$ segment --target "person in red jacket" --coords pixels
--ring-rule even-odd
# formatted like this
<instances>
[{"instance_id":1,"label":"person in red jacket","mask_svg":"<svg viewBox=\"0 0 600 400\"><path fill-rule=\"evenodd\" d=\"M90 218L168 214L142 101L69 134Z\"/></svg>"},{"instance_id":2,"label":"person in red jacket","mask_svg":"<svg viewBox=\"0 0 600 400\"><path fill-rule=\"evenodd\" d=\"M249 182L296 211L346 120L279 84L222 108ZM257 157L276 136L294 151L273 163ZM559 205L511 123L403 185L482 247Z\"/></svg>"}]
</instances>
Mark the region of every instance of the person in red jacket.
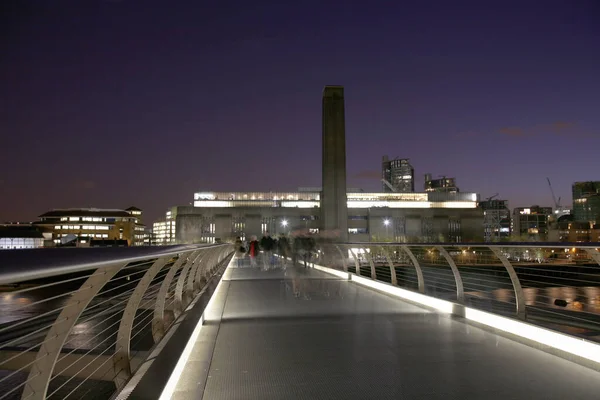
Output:
<instances>
[{"instance_id":1,"label":"person in red jacket","mask_svg":"<svg viewBox=\"0 0 600 400\"><path fill-rule=\"evenodd\" d=\"M259 247L259 243L256 236L251 236L251 240L249 244L248 245L248 254L250 258L251 266L252 267L256 267L257 265L256 260L257 254L258 256L260 250Z\"/></svg>"}]
</instances>

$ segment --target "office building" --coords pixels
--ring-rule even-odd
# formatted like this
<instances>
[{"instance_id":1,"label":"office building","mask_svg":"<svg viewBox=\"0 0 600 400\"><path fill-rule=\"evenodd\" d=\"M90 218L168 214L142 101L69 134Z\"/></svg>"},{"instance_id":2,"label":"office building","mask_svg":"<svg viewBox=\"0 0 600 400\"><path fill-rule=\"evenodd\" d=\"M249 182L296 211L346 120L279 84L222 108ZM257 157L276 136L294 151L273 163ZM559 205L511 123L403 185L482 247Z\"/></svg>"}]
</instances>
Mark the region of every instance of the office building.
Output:
<instances>
[{"instance_id":1,"label":"office building","mask_svg":"<svg viewBox=\"0 0 600 400\"><path fill-rule=\"evenodd\" d=\"M577 243L594 242L600 242L600 224L591 225L586 221L574 221L572 216L565 216L558 221L558 241L561 242Z\"/></svg>"},{"instance_id":2,"label":"office building","mask_svg":"<svg viewBox=\"0 0 600 400\"><path fill-rule=\"evenodd\" d=\"M129 246L138 246L143 245L145 228L141 221L142 211L134 206L125 210L119 209L77 208L52 210L39 216L39 221L33 224L44 232L49 232L52 236L51 243L58 246L74 241L79 245L100 245L104 241L124 241Z\"/></svg>"},{"instance_id":3,"label":"office building","mask_svg":"<svg viewBox=\"0 0 600 400\"><path fill-rule=\"evenodd\" d=\"M542 207L536 205L529 207L525 207L515 208L513 212L512 229L513 237L518 240L529 241L547 241L549 232L550 218L553 214L552 207Z\"/></svg>"},{"instance_id":4,"label":"office building","mask_svg":"<svg viewBox=\"0 0 600 400\"><path fill-rule=\"evenodd\" d=\"M348 241L347 220L346 158L345 139L345 121L344 88L340 86L326 86L323 91L322 108L322 179L321 206L321 226L323 230L339 232L338 240L343 242Z\"/></svg>"},{"instance_id":5,"label":"office building","mask_svg":"<svg viewBox=\"0 0 600 400\"><path fill-rule=\"evenodd\" d=\"M427 192L440 192L455 193L459 192L459 188L456 186L456 182L455 178L450 178L443 176L438 179L433 179L432 174L425 174L424 190Z\"/></svg>"},{"instance_id":6,"label":"office building","mask_svg":"<svg viewBox=\"0 0 600 400\"><path fill-rule=\"evenodd\" d=\"M484 221L484 240L487 242L492 242L506 240L511 236L511 213L508 204L508 200L490 199L480 202L479 205L483 211Z\"/></svg>"},{"instance_id":7,"label":"office building","mask_svg":"<svg viewBox=\"0 0 600 400\"><path fill-rule=\"evenodd\" d=\"M575 221L582 222L587 222L591 225L600 224L600 181L589 181L587 182L576 182L572 184L573 206L572 213Z\"/></svg>"},{"instance_id":8,"label":"office building","mask_svg":"<svg viewBox=\"0 0 600 400\"><path fill-rule=\"evenodd\" d=\"M154 222L152 230L151 239L149 240L152 245L165 245L174 244L176 239L175 237L176 225L176 218L177 207L173 207L173 208L166 212L165 219L160 221Z\"/></svg>"},{"instance_id":9,"label":"office building","mask_svg":"<svg viewBox=\"0 0 600 400\"><path fill-rule=\"evenodd\" d=\"M389 160L387 155L383 157L382 164L382 183L383 192L392 192L411 193L415 191L414 180L414 169L408 159L399 159Z\"/></svg>"}]
</instances>

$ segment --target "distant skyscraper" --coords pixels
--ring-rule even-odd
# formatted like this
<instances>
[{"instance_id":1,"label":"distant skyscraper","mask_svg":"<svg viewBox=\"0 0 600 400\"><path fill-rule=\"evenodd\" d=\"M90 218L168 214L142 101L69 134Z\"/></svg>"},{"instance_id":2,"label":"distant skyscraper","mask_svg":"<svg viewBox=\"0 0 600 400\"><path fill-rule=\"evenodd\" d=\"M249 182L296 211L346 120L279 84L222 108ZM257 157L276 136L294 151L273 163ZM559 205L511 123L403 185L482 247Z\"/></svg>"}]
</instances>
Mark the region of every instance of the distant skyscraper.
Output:
<instances>
[{"instance_id":1,"label":"distant skyscraper","mask_svg":"<svg viewBox=\"0 0 600 400\"><path fill-rule=\"evenodd\" d=\"M344 91L343 86L326 86L323 92L322 115L322 181L321 210L322 230L340 230L339 241L348 241L348 224L346 180L345 128Z\"/></svg>"},{"instance_id":2,"label":"distant skyscraper","mask_svg":"<svg viewBox=\"0 0 600 400\"><path fill-rule=\"evenodd\" d=\"M382 166L383 192L414 192L414 169L407 159L399 159L389 160L387 155L383 157Z\"/></svg>"},{"instance_id":3,"label":"distant skyscraper","mask_svg":"<svg viewBox=\"0 0 600 400\"><path fill-rule=\"evenodd\" d=\"M587 222L593 225L596 224L600 224L600 181L590 181L588 182L576 182L572 184L573 207L573 213L575 221Z\"/></svg>"}]
</instances>

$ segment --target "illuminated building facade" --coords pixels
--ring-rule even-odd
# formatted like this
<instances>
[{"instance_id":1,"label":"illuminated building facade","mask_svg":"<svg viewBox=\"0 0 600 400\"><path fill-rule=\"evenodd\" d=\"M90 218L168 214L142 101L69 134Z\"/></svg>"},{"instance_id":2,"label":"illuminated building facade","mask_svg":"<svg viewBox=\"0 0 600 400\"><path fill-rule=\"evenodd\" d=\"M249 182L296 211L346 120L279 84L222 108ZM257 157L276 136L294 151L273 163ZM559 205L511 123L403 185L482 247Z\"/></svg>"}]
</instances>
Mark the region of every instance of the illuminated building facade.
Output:
<instances>
[{"instance_id":1,"label":"illuminated building facade","mask_svg":"<svg viewBox=\"0 0 600 400\"><path fill-rule=\"evenodd\" d=\"M176 219L175 221L176 212L176 207L174 207L175 210L171 210L167 211L165 220L158 221L153 223L152 233L151 237L152 237L151 241L152 245L167 245L175 243Z\"/></svg>"},{"instance_id":2,"label":"illuminated building facade","mask_svg":"<svg viewBox=\"0 0 600 400\"><path fill-rule=\"evenodd\" d=\"M483 211L477 207L478 195L474 193L380 193L348 192L347 197L348 218L347 223L348 240L360 242L379 241L418 242L470 242L483 240ZM295 229L302 228L315 232L323 229L320 206L321 198L319 192L198 192L194 194L193 206L173 207L172 217L175 221L175 243L212 243L218 240L230 240L238 236L245 238L268 231L273 235L286 234Z\"/></svg>"},{"instance_id":3,"label":"illuminated building facade","mask_svg":"<svg viewBox=\"0 0 600 400\"><path fill-rule=\"evenodd\" d=\"M52 244L57 245L63 244L68 240L77 239L77 243L88 245L92 242L126 240L128 246L138 246L143 245L145 227L142 223L142 211L135 207L131 207L126 210L118 209L102 209L92 208L70 209L58 209L47 212L39 216L39 221L34 224L43 231L52 233Z\"/></svg>"},{"instance_id":4,"label":"illuminated building facade","mask_svg":"<svg viewBox=\"0 0 600 400\"><path fill-rule=\"evenodd\" d=\"M552 207L542 207L536 205L529 207L525 207L515 208L513 212L513 228L512 226L513 235L521 240L528 241L547 241L549 232L550 222L550 218L553 214Z\"/></svg>"},{"instance_id":5,"label":"illuminated building facade","mask_svg":"<svg viewBox=\"0 0 600 400\"><path fill-rule=\"evenodd\" d=\"M0 250L25 249L39 248L44 247L44 235L36 228L29 224L6 224L4 225L0 225Z\"/></svg>"},{"instance_id":6,"label":"illuminated building facade","mask_svg":"<svg viewBox=\"0 0 600 400\"><path fill-rule=\"evenodd\" d=\"M600 224L600 181L591 181L589 182L576 182L572 185L573 205L573 214L575 221L587 222L592 226L596 224Z\"/></svg>"}]
</instances>

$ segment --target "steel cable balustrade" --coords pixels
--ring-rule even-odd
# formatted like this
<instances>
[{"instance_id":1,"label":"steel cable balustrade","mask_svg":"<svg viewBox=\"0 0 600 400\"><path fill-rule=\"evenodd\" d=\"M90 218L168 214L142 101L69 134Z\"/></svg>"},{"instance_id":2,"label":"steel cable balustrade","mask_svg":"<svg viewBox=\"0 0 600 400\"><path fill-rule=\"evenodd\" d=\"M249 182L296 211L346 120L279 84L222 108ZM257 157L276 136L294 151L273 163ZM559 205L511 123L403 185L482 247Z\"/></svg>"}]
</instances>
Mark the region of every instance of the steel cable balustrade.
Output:
<instances>
[{"instance_id":1,"label":"steel cable balustrade","mask_svg":"<svg viewBox=\"0 0 600 400\"><path fill-rule=\"evenodd\" d=\"M98 251L86 253L83 249L62 254L59 262L52 262L51 258L55 250L42 250L35 253L42 259L50 259L49 264L36 267L29 265L20 275L14 261L19 258L11 252L11 265L0 265L0 337L0 399L34 399L80 397L93 392L95 398L108 398L125 384L148 354L150 349L164 337L166 332L234 251L232 244L218 245L170 246L164 248L132 249L133 257L126 257L127 251L119 251L119 257L109 256L104 260ZM70 264L68 260L70 253L76 257Z\"/></svg>"},{"instance_id":2,"label":"steel cable balustrade","mask_svg":"<svg viewBox=\"0 0 600 400\"><path fill-rule=\"evenodd\" d=\"M600 341L600 244L528 243L417 243L413 244L395 243L332 243L321 245L315 256L322 265L340 270L474 308L517 319L596 342Z\"/></svg>"}]
</instances>

